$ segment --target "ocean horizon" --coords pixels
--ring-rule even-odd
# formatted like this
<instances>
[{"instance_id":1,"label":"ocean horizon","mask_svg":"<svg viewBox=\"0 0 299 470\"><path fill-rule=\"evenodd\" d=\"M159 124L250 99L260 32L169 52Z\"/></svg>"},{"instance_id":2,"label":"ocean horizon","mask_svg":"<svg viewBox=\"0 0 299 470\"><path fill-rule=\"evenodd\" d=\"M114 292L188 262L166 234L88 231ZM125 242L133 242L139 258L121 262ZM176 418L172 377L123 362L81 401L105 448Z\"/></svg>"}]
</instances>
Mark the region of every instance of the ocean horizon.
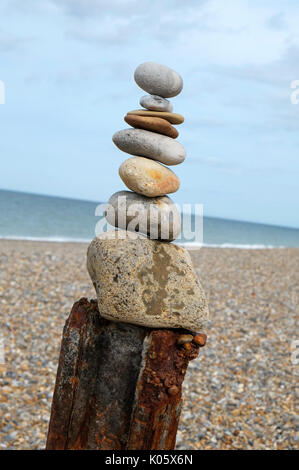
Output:
<instances>
[{"instance_id":1,"label":"ocean horizon","mask_svg":"<svg viewBox=\"0 0 299 470\"><path fill-rule=\"evenodd\" d=\"M0 190L0 239L22 240L56 242L90 242L95 236L95 226L101 217L95 215L95 208L104 202L97 202L19 192L4 190ZM271 225L212 217L203 215L203 243L188 241L183 238L175 242L190 248L197 248L201 246L224 248L256 249L294 247L299 247L299 229L295 228Z\"/></svg>"}]
</instances>

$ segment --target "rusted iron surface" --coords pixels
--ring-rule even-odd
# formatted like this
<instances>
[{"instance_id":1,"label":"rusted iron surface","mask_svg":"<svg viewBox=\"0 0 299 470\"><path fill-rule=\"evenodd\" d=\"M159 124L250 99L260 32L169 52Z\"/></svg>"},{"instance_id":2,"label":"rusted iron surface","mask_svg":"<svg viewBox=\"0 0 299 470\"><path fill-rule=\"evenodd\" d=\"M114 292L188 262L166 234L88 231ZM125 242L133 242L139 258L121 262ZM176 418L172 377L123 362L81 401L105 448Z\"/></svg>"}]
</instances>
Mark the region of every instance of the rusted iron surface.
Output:
<instances>
[{"instance_id":1,"label":"rusted iron surface","mask_svg":"<svg viewBox=\"0 0 299 470\"><path fill-rule=\"evenodd\" d=\"M182 384L189 361L197 356L201 341L181 342L179 337L191 333L180 330L151 329L124 323L111 322L100 317L95 300L82 299L75 303L64 328L47 441L46 449L96 449L100 450L159 449L169 450L174 448L181 407Z\"/></svg>"},{"instance_id":2,"label":"rusted iron surface","mask_svg":"<svg viewBox=\"0 0 299 470\"><path fill-rule=\"evenodd\" d=\"M181 408L182 396L182 385L189 361L197 356L199 348L194 342L181 345L179 339L183 332L176 330L152 330L144 342L143 359L137 385L129 437L127 449L138 450L147 449L167 450L174 449ZM186 348L186 344L190 344L190 348Z\"/></svg>"},{"instance_id":3,"label":"rusted iron surface","mask_svg":"<svg viewBox=\"0 0 299 470\"><path fill-rule=\"evenodd\" d=\"M58 369L47 442L47 449L123 449L126 443L135 391L136 382L140 368L141 354L145 330L131 325L110 322L100 317L98 312L96 300L89 302L84 298L74 304L72 311L64 329Z\"/></svg>"}]
</instances>

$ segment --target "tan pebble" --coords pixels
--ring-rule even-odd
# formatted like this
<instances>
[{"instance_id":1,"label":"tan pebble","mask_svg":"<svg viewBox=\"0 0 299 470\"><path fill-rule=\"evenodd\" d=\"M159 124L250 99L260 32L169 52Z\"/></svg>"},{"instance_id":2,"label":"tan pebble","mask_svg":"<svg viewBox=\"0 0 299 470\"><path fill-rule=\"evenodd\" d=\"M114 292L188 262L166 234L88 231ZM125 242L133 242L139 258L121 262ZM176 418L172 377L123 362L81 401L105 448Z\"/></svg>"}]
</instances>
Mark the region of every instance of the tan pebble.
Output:
<instances>
[{"instance_id":1,"label":"tan pebble","mask_svg":"<svg viewBox=\"0 0 299 470\"><path fill-rule=\"evenodd\" d=\"M127 115L123 118L128 124L135 128L139 128L148 130L154 132L160 133L172 138L177 138L179 134L177 130L170 123L170 122L163 118L146 116L132 115Z\"/></svg>"},{"instance_id":2,"label":"tan pebble","mask_svg":"<svg viewBox=\"0 0 299 470\"><path fill-rule=\"evenodd\" d=\"M156 197L175 192L179 189L180 183L179 179L172 170L150 159L138 156L127 159L123 162L119 169L119 175L128 188L137 193L149 197Z\"/></svg>"},{"instance_id":3,"label":"tan pebble","mask_svg":"<svg viewBox=\"0 0 299 470\"><path fill-rule=\"evenodd\" d=\"M175 113L164 112L154 111L144 110L138 109L140 110L133 110L128 112L127 115L135 115L151 117L157 117L165 119L171 123L172 124L180 124L184 122L184 118L182 115Z\"/></svg>"},{"instance_id":4,"label":"tan pebble","mask_svg":"<svg viewBox=\"0 0 299 470\"><path fill-rule=\"evenodd\" d=\"M184 334L185 335L180 335L177 340L177 344L182 345L186 343L188 343L192 342L193 338L193 336L192 335Z\"/></svg>"}]
</instances>

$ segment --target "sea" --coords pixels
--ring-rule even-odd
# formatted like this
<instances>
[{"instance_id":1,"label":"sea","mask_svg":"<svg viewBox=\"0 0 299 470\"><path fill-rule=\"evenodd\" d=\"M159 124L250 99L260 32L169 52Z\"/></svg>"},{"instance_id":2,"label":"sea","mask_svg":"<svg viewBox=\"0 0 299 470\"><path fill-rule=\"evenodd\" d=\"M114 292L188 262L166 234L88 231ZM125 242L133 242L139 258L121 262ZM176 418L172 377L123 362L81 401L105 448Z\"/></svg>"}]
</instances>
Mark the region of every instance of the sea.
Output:
<instances>
[{"instance_id":1,"label":"sea","mask_svg":"<svg viewBox=\"0 0 299 470\"><path fill-rule=\"evenodd\" d=\"M97 224L103 216L96 215L96 209L100 202L95 202L17 192L4 190L0 190L0 239L29 240L59 242L90 242L94 237ZM299 229L217 218L204 216L202 227L203 238L201 242L187 240L182 237L178 242L190 248L197 248L201 246L220 247L225 248L256 249L282 247L299 247Z\"/></svg>"}]
</instances>

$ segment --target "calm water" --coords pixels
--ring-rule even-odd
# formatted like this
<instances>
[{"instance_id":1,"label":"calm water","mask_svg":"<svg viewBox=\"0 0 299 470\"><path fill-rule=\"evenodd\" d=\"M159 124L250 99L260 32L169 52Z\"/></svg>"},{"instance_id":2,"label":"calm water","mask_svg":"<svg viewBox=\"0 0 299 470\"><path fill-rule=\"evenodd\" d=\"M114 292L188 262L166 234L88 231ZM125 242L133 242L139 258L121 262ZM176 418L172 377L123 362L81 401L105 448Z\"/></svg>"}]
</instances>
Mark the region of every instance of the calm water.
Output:
<instances>
[{"instance_id":1,"label":"calm water","mask_svg":"<svg viewBox=\"0 0 299 470\"><path fill-rule=\"evenodd\" d=\"M69 199L36 195L0 190L0 238L64 241L90 241L95 235L95 226L100 218L95 215L95 209L98 203ZM299 229L295 229L215 218L204 217L203 228L203 239L204 245L247 247L255 248L280 246L299 247Z\"/></svg>"}]
</instances>

